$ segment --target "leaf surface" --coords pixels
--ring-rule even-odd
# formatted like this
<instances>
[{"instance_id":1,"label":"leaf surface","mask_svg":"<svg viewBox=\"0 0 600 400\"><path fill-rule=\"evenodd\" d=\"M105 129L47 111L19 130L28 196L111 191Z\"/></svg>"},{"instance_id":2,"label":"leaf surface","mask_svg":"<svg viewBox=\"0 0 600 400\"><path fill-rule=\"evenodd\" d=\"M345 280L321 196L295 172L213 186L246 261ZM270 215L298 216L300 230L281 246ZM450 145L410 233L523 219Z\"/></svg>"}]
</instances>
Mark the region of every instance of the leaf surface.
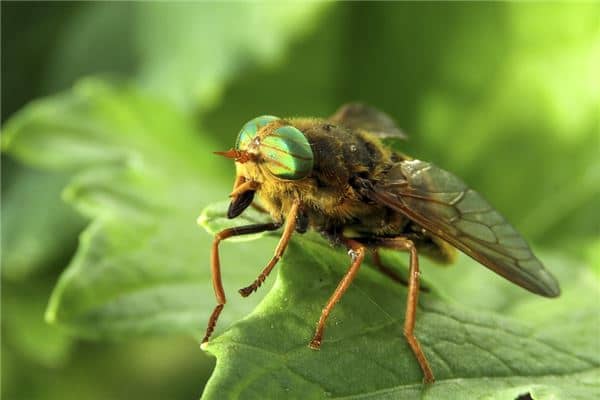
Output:
<instances>
[{"instance_id":1,"label":"leaf surface","mask_svg":"<svg viewBox=\"0 0 600 400\"><path fill-rule=\"evenodd\" d=\"M477 398L506 399L529 393L536 399L569 398L591 398L600 392L598 373L600 365L597 334L599 319L595 305L600 293L598 279L586 269L580 269L577 279L567 280L562 298L551 300L526 293L523 297L517 296L504 314L478 308L469 309L461 304L457 292L445 290L439 279L429 283L430 293L421 293L416 332L438 380L430 388L421 385L422 373L402 334L406 296L406 288L391 282L368 264L362 267L357 277L329 318L321 351L313 351L306 346L312 337L322 307L334 290L350 262L344 251L332 248L316 234L295 235L279 268L278 278L272 290L252 314L209 343L206 349L217 357L217 366L204 394L205 398L329 398L421 398L439 399ZM486 299L485 285L503 279L487 272L477 286L462 286L461 296ZM461 257L460 263L486 270L466 257ZM558 264L554 257L542 257L551 264ZM423 275L427 277L428 263L424 262Z\"/></svg>"},{"instance_id":2,"label":"leaf surface","mask_svg":"<svg viewBox=\"0 0 600 400\"><path fill-rule=\"evenodd\" d=\"M76 236L83 229L85 221L61 200L60 194L69 179L68 175L30 169L12 162L8 159L3 159L2 172L2 230L2 277L14 281L22 281L34 275L49 270L57 261L64 262L64 257L76 248Z\"/></svg>"},{"instance_id":3,"label":"leaf surface","mask_svg":"<svg viewBox=\"0 0 600 400\"><path fill-rule=\"evenodd\" d=\"M200 135L190 118L167 103L141 94L132 87L112 85L92 78L80 83L70 92L32 103L9 121L3 132L2 145L4 150L30 164L53 170L77 171L62 196L93 221L81 236L78 251L56 286L46 313L47 320L65 325L79 334L92 337L119 337L170 332L185 332L200 336L214 303L208 262L211 238L196 225L196 220L204 204L226 196L231 186L230 163L211 154L216 149L206 135ZM242 246L233 258L225 256L223 272L225 283L242 287L254 280L273 246L267 239L258 244ZM233 301L223 320L247 314L259 299Z\"/></svg>"}]
</instances>

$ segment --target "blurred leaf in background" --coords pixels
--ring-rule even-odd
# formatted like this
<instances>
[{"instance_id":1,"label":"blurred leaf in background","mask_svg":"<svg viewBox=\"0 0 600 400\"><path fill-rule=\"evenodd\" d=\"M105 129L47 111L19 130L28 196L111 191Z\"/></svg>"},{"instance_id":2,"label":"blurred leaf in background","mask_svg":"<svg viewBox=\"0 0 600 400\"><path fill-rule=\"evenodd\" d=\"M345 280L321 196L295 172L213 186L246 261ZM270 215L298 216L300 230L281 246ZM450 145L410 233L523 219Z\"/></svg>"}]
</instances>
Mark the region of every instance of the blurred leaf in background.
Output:
<instances>
[{"instance_id":1,"label":"blurred leaf in background","mask_svg":"<svg viewBox=\"0 0 600 400\"><path fill-rule=\"evenodd\" d=\"M65 256L71 254L76 247L76 236L86 222L71 208L61 201L60 192L70 179L70 175L43 172L33 169L22 167L7 158L2 165L2 232L9 234L2 235L2 278L14 281L22 281L34 275L42 273L56 263L63 263L68 261ZM30 193L41 193L31 197Z\"/></svg>"},{"instance_id":2,"label":"blurred leaf in background","mask_svg":"<svg viewBox=\"0 0 600 400\"><path fill-rule=\"evenodd\" d=\"M174 327L164 322L168 315L151 312L152 306L163 311L165 305L159 292L141 288L131 294L133 309L118 297L126 288L152 279L147 272L162 272L171 277L178 276L177 268L143 269L146 257L133 264L128 258L144 254L130 247L132 234L139 243L157 228L166 228L168 240L160 243L182 243L181 255L194 254L184 268L193 275L205 275L201 284L207 284L205 263L209 239L194 224L202 204L226 191L230 184L212 177L213 186L201 176L224 176L202 155L215 148L206 134L204 146L194 130L194 117L173 110L170 99L186 109L206 107L214 101L226 81L235 73L257 64L271 64L281 58L289 40L310 29L311 24L302 21L315 17L322 6L317 3L310 7L251 5L180 4L173 6L148 3L9 4L3 3L3 54L3 81L30 85L13 89L25 98L11 97L3 84L4 111L14 109L25 100L68 87L81 76L93 73L128 75L141 83L141 89L115 89L115 96L104 83L90 81L76 96L65 95L38 113L27 113L11 126L25 124L25 129L40 133L39 140L21 153L22 158L39 167L66 170L68 175L29 172L7 161L3 161L3 273L14 275L23 268L14 261L21 259L47 267L57 261L29 251L25 244L63 252L61 262L70 255L66 238L80 229L81 221L72 231L65 212L52 212L60 202L58 195L74 172L77 181L64 195L69 200L86 198L77 204L81 212L92 217L102 215L93 228L81 237L82 249L95 236L95 244L87 259L92 265L106 265L107 249L131 254L108 262L108 268L115 267L123 279L110 280L110 274L95 274L105 283L78 281L77 267L69 268L60 281L47 314L51 320L69 321L69 331L88 336L119 336L120 331L130 336L137 332L170 330ZM182 229L177 228L177 218L164 217L143 220L143 209L163 207L154 195L169 194L165 188L151 185L153 173L135 170L137 161L156 164L164 144L177 145L178 141L197 140L197 154L188 153L195 165L178 164L187 174L202 172L199 179L189 181L187 189L201 195L197 196L182 187L183 195L169 197L178 213L184 216ZM37 290L29 313L23 313L26 293L16 288L3 291L6 328L26 353L37 354L40 346L49 346L49 337L38 342L30 329L29 342L19 333L27 327L24 320L42 327L44 305L48 299L48 291ZM22 353L12 351L13 342L9 340L3 358L10 371L3 370L3 378L12 377L3 387L3 394L17 394L21 374L29 375L28 361L20 359ZM57 395L43 378L39 380L40 390L33 384L27 398L49 398ZM193 371L205 370L211 365L198 349L197 353L184 352L188 356L176 362L190 365L189 358L203 361ZM137 321L135 330L126 324L133 310L146 313L148 322ZM184 318L182 322L190 330L194 319L204 322L203 307L195 305L192 319ZM119 316L109 328L100 330L102 310ZM104 236L98 234L98 226L106 226L118 216L125 217ZM144 129L167 114L157 137ZM160 93L163 99L153 103L134 93L142 90L148 93ZM193 291L194 298L211 290L207 287L183 290L180 299ZM201 374L192 381L197 395L206 379ZM144 296L144 289L152 295L154 301L135 301L135 295ZM8 59L24 61L33 72L23 77L22 65ZM264 22L279 25L273 32L259 29ZM139 384L145 386L154 378L147 372ZM154 343L154 352L165 355L164 346ZM186 313L181 303L172 304L175 312ZM252 302L244 302L242 315L252 308ZM154 166L165 178L168 168L159 169L160 161ZM194 235L191 241L185 241L186 231ZM94 391L94 385L83 386L81 390ZM60 232L46 239L49 229ZM160 398L158 389L146 393ZM221 9L217 18L212 11L213 7ZM3 139L11 135L4 126ZM44 278L50 285L57 278ZM33 47L39 47L39 52L29 53ZM130 129L139 135L132 139ZM178 292L165 286L163 291ZM189 285L189 280L183 279L182 285ZM61 304L60 313L53 304ZM248 280L255 273L247 271ZM162 45L156 39L165 39Z\"/></svg>"},{"instance_id":3,"label":"blurred leaf in background","mask_svg":"<svg viewBox=\"0 0 600 400\"><path fill-rule=\"evenodd\" d=\"M42 333L41 312L50 289L72 252L82 219L61 206L57 195L65 184L64 198L93 222L81 236L79 250L53 291L48 316L71 333L88 337L119 338L162 332L202 334L204 318L215 303L208 279L208 251L211 238L193 225L200 210L211 201L225 198L233 179L233 165L211 157L210 151L230 148L242 123L259 114L328 116L343 102L362 99L391 114L410 135L405 151L456 173L481 192L540 248L550 248L572 269L586 269L584 259L600 274L598 170L599 129L600 7L594 3L464 3L308 4L238 3L2 3L2 121L28 101L43 95L54 95L27 106L2 127L3 149L35 171L2 160L2 238L3 316L3 394L14 398L26 376L40 377L27 398L61 398L59 385L118 399L78 373L77 365L123 387L116 375L128 376L142 364L148 368L132 379L132 388L142 396L159 398L199 394L211 364L198 352L189 351L194 342L176 341L172 348L187 349L182 357L168 356L171 345L160 341L111 345L76 344L72 362L58 350L73 348L68 340L57 339L55 350L44 351L33 334L12 340L34 322ZM468 306L507 311L522 303L505 299L519 292L474 264L460 264L456 270L427 268L425 273L451 297L471 289L473 295L464 301ZM249 283L272 252L274 240L267 236L259 241L223 245L225 282L228 293ZM232 294L220 328L246 314L260 298L242 300ZM181 372L195 360L188 381L157 382L163 364ZM40 256L19 256L17 243L33 243ZM64 377L51 367L31 368L53 358L63 365ZM5 253L37 267L22 268L5 262ZM24 279L6 284L5 271ZM61 231L50 240L39 237L52 229ZM105 77L84 80L68 90L81 77L93 74ZM480 285L493 286L482 299ZM44 214L39 203L58 211ZM57 356L25 357L37 353ZM102 362L116 356L114 365ZM15 318L22 311L32 317Z\"/></svg>"},{"instance_id":4,"label":"blurred leaf in background","mask_svg":"<svg viewBox=\"0 0 600 400\"><path fill-rule=\"evenodd\" d=\"M168 99L185 108L204 109L216 104L227 81L245 72L251 67L268 65L273 66L283 60L286 47L290 41L311 31L325 5L319 2L304 4L296 2L270 3L188 2L167 4L151 2L137 2L117 5L98 1L81 8L78 17L70 20L61 34L61 39L49 63L47 85L54 89L62 89L71 84L76 77L110 71L131 73L141 86ZM64 59L75 61L65 66ZM109 23L112 29L105 29Z\"/></svg>"},{"instance_id":5,"label":"blurred leaf in background","mask_svg":"<svg viewBox=\"0 0 600 400\"><path fill-rule=\"evenodd\" d=\"M15 155L31 164L52 169L80 170L64 192L65 199L94 222L81 236L79 249L71 264L62 276L53 294L46 316L49 321L64 324L84 337L117 337L164 332L196 333L207 317L212 299L198 294L212 292L209 268L203 268L209 257L210 237L201 235L195 223L203 204L216 200L231 186L225 175L213 172L213 177L205 173L226 160L213 160L200 154L216 147L207 135L197 135L192 121L167 103L139 95L134 89L113 87L97 80L88 80L80 83L68 94L32 104L9 122L4 129L3 144ZM243 286L254 278L255 272L249 268L225 270L225 279ZM252 301L240 303L239 317L248 313L254 305Z\"/></svg>"}]
</instances>

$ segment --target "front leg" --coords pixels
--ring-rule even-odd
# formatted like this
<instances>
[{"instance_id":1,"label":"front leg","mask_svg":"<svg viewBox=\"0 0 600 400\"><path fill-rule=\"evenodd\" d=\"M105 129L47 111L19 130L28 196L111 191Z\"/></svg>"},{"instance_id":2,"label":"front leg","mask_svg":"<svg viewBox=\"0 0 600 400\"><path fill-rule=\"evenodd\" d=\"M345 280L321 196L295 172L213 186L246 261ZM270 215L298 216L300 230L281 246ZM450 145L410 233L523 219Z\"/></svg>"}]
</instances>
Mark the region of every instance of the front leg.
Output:
<instances>
[{"instance_id":1,"label":"front leg","mask_svg":"<svg viewBox=\"0 0 600 400\"><path fill-rule=\"evenodd\" d=\"M282 235L273 256L256 280L250 285L239 290L239 293L244 297L248 296L259 288L265 280L282 256L296 227L297 221L298 211L300 207L300 201L295 201L292 205L286 217L286 224Z\"/></svg>"},{"instance_id":2,"label":"front leg","mask_svg":"<svg viewBox=\"0 0 600 400\"><path fill-rule=\"evenodd\" d=\"M220 267L219 252L218 247L221 241L231 237L269 231L278 229L281 225L280 223L265 223L263 224L255 224L244 226L231 228L223 230L216 234L213 243L211 255L211 269L212 281L217 304L210 317L204 338L201 343L209 342L208 341L213 332L220 314L226 302L226 297L223 288Z\"/></svg>"},{"instance_id":3,"label":"front leg","mask_svg":"<svg viewBox=\"0 0 600 400\"><path fill-rule=\"evenodd\" d=\"M241 214L245 209L253 203L255 191L261 186L256 181L247 181L242 175L238 175L235 181L233 190L230 195L232 199L227 212L227 217L231 219L235 218Z\"/></svg>"}]
</instances>

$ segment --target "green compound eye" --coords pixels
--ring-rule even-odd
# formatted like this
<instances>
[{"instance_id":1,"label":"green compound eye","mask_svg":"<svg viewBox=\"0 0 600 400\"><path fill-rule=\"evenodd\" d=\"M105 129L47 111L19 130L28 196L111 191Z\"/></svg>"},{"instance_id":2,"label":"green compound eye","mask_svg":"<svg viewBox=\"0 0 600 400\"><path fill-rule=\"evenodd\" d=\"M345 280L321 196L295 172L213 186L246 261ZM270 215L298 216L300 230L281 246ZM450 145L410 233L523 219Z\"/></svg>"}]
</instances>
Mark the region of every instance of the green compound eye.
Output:
<instances>
[{"instance_id":1,"label":"green compound eye","mask_svg":"<svg viewBox=\"0 0 600 400\"><path fill-rule=\"evenodd\" d=\"M266 167L273 175L281 179L290 180L296 180L306 177L311 171L313 167L313 153L309 143L304 134L299 130L292 126L284 126L277 129L270 135L263 138L261 144L261 152L263 156Z\"/></svg>"},{"instance_id":2,"label":"green compound eye","mask_svg":"<svg viewBox=\"0 0 600 400\"><path fill-rule=\"evenodd\" d=\"M258 131L263 127L273 121L281 119L274 116L264 115L266 116L260 116L251 120L245 124L239 133L236 141L235 148L238 150L246 150L251 142L257 135Z\"/></svg>"}]
</instances>

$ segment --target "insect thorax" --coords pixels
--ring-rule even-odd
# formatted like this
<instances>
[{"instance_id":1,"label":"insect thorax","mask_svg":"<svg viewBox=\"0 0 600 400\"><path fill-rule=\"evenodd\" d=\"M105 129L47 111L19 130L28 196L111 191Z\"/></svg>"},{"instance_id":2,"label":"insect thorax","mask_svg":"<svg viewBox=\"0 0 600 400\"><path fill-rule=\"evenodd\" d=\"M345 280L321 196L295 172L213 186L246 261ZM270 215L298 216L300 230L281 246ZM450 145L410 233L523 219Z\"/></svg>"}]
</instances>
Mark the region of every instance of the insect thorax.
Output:
<instances>
[{"instance_id":1,"label":"insect thorax","mask_svg":"<svg viewBox=\"0 0 600 400\"><path fill-rule=\"evenodd\" d=\"M308 140L314 155L314 164L311 174L304 179L287 181L275 178L257 164L250 163L238 166L243 170L237 172L253 180L260 182L262 187L256 192L261 202L271 214L275 220L282 221L294 199L299 199L308 215L311 226L318 229L331 225L358 222L367 217L382 219L386 211L381 207L376 207L365 200L356 186L357 179L376 181L392 163L392 152L384 147L377 138L365 132L356 132L324 122L306 119L288 121L304 133ZM380 220L378 226L384 223Z\"/></svg>"}]
</instances>

